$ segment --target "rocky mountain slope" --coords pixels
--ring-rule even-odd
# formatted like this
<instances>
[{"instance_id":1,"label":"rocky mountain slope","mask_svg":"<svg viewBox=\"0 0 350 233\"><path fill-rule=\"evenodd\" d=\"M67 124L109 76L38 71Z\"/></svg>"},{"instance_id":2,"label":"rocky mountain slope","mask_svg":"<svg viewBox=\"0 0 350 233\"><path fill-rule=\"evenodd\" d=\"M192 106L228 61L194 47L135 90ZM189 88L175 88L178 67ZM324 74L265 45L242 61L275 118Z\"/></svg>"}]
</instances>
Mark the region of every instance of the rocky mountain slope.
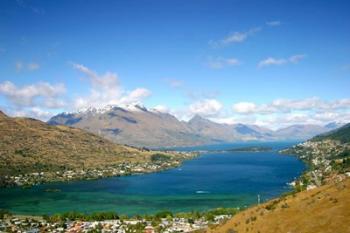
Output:
<instances>
[{"instance_id":1,"label":"rocky mountain slope","mask_svg":"<svg viewBox=\"0 0 350 233\"><path fill-rule=\"evenodd\" d=\"M111 106L101 109L90 109L80 112L59 114L51 118L48 123L52 125L65 125L77 127L99 135L118 143L140 146L157 147L186 146L191 146L195 145L254 140L261 140L265 141L278 140L303 140L332 129L337 125L329 125L324 127L313 125L296 125L275 131L254 125L236 124L222 124L216 123L197 115L187 122L180 121L172 115L154 110L149 110L141 106L135 105L123 108L116 106Z\"/></svg>"},{"instance_id":2,"label":"rocky mountain slope","mask_svg":"<svg viewBox=\"0 0 350 233\"><path fill-rule=\"evenodd\" d=\"M38 173L49 174L53 180L57 180L56 174L67 172L67 177L73 177L79 171L84 177L88 172L90 177L96 177L104 175L113 175L111 171L118 173L121 164L127 165L128 169L132 172L133 164L143 164L137 169L147 171L145 167L149 162L150 169L159 169L163 166L170 166L187 156L179 153L168 153L143 150L122 145L118 145L106 139L80 129L63 126L52 126L38 120L27 118L15 118L9 117L0 111L0 184L10 177L16 177L27 175L29 180L34 176L39 177ZM165 165L156 161L162 159L165 161Z\"/></svg>"},{"instance_id":3,"label":"rocky mountain slope","mask_svg":"<svg viewBox=\"0 0 350 233\"><path fill-rule=\"evenodd\" d=\"M67 114L66 113L60 114L50 119L48 123L52 125L68 125L83 129L104 137L118 143L139 146L168 146L191 145L211 143L211 139L201 135L192 130L186 123L178 120L172 115L165 113L150 111L145 108L136 105L135 108L131 110L118 107L112 107L107 110L99 111L95 109L91 109L87 111Z\"/></svg>"}]
</instances>

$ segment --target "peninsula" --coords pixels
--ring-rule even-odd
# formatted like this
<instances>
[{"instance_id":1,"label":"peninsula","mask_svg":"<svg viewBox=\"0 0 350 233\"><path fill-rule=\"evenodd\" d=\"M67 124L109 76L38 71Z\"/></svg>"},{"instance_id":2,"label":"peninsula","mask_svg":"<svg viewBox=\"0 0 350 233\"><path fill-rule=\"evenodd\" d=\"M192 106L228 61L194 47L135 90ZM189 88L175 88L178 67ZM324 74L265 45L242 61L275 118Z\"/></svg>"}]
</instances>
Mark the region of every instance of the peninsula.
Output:
<instances>
[{"instance_id":1,"label":"peninsula","mask_svg":"<svg viewBox=\"0 0 350 233\"><path fill-rule=\"evenodd\" d=\"M198 154L189 152L163 151L155 151L144 148L137 148L113 143L96 135L84 131L80 129L64 126L51 126L38 120L27 118L15 118L9 117L0 111L0 186L28 186L45 182L64 181L86 179L95 179L105 177L126 175L138 173L148 173L179 166L183 160L195 157Z\"/></svg>"}]
</instances>

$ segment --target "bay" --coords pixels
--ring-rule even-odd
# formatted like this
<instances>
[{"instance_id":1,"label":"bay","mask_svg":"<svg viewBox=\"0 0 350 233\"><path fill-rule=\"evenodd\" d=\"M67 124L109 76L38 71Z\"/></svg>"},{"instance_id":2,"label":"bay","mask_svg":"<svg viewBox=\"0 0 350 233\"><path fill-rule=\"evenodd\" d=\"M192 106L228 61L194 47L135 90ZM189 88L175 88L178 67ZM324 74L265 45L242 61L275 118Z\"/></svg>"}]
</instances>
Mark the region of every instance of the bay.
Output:
<instances>
[{"instance_id":1,"label":"bay","mask_svg":"<svg viewBox=\"0 0 350 233\"><path fill-rule=\"evenodd\" d=\"M102 211L115 211L120 214L134 215L139 214L150 214L165 210L176 212L199 211L222 207L243 207L256 204L258 194L263 201L276 197L291 189L287 184L304 171L305 165L294 156L279 155L277 151L295 144L295 142L275 142L271 143L239 143L186 148L177 148L177 150L206 150L204 154L192 160L186 161L180 167L156 173L121 177L106 178L98 180L43 184L28 189L18 188L0 189L0 209L7 209L15 213L36 215L60 213L70 211L75 211L88 213ZM217 152L223 150L247 146L265 146L272 147L273 151L263 152ZM59 189L61 192L46 192L47 189Z\"/></svg>"}]
</instances>

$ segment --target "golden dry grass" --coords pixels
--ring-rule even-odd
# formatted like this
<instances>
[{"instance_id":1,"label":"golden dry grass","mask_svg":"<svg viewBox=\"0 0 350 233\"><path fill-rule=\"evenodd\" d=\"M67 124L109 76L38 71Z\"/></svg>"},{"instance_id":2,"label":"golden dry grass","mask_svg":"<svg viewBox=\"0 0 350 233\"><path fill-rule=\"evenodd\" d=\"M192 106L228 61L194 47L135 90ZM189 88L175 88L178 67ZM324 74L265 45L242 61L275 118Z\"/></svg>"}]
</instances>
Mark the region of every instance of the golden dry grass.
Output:
<instances>
[{"instance_id":1,"label":"golden dry grass","mask_svg":"<svg viewBox=\"0 0 350 233\"><path fill-rule=\"evenodd\" d=\"M236 215L230 220L223 225L207 230L207 233L239 233L243 232L266 233L350 233L350 178L347 178L346 180L336 183L323 186L309 191L305 191L292 195L273 200L266 203L246 210Z\"/></svg>"},{"instance_id":2,"label":"golden dry grass","mask_svg":"<svg viewBox=\"0 0 350 233\"><path fill-rule=\"evenodd\" d=\"M12 118L7 116L0 111L0 176L4 175L37 171L53 171L65 169L88 168L98 168L124 162L140 162L149 161L151 156L154 152L145 151L130 147L113 143L94 134L83 131L84 130L63 126L51 126L41 121L27 118Z\"/></svg>"}]
</instances>

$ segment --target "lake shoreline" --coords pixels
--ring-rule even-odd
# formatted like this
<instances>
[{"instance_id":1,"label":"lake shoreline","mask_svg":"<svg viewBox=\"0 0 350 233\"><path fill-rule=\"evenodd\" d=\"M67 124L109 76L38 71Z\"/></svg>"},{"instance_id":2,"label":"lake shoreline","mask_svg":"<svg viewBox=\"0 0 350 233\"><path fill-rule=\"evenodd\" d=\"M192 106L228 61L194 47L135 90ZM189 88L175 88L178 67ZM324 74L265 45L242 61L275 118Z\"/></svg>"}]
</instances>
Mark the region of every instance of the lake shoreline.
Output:
<instances>
[{"instance_id":1,"label":"lake shoreline","mask_svg":"<svg viewBox=\"0 0 350 233\"><path fill-rule=\"evenodd\" d=\"M228 153L222 153L218 152L219 150L214 153L212 152L214 151L209 151L214 154L201 153L197 157L200 161L203 156L206 157L211 157L211 159L216 158L220 159L220 156L224 156L224 158L233 158L241 156L243 158L244 158L251 155L258 156L255 158L263 158L262 154L258 154L259 152L255 152L251 151L247 152L237 152L234 154L238 156L233 156ZM281 197L285 193L283 192L277 196L267 199L262 199L262 203L264 203L272 199ZM228 209L233 208L237 210L243 206L241 205L236 205L236 207L232 207L232 208L227 205L222 205L227 207L221 209ZM32 218L33 216L37 218L44 215L40 214L30 214L29 213L28 218ZM131 216L127 218L131 221L138 221L136 217L134 217L138 215L129 215ZM182 218L181 222L186 222L186 224L190 221L192 221L191 218ZM172 218L173 223L178 226L182 224L175 219ZM146 225L144 224L149 225L145 219L144 219L138 223L142 224L145 226ZM167 173L167 170L156 171L157 174L163 173ZM206 199L206 195L212 195L210 194L197 194L200 196ZM145 214L145 216L154 216L158 213L157 212L150 214ZM198 224L203 226L204 222L202 220L198 220ZM252 203L247 206L247 207L251 207L257 205L257 203ZM277 153L275 149L272 156L274 157L275 156L279 154ZM182 213L180 212L174 211L176 212L171 211L174 216L178 214L176 213ZM186 211L183 213L188 214L192 213L190 212L192 211ZM194 160L192 159L188 160L186 160L186 162L190 162ZM24 216L25 219L26 214L20 213L22 214L19 215ZM214 217L218 217L219 219L219 215L214 215ZM97 221L103 224L105 223L102 221ZM205 225L202 229L207 227L209 225ZM51 192L53 196L56 192ZM113 181L113 177L111 177L111 182ZM102 212L97 210L96 214L97 213ZM176 170L183 170L181 169L173 169ZM89 213L93 214L94 212L89 212ZM229 219L227 216L224 218ZM298 159L297 157L297 161L301 161ZM143 175L139 176L143 178ZM56 190L53 187L52 190ZM16 213L14 216L18 216ZM54 216L56 214L54 214L50 216ZM215 223L219 224L219 221ZM57 194L59 195L59 191ZM210 211L210 209L206 211ZM220 150L223 151L225 150Z\"/></svg>"},{"instance_id":2,"label":"lake shoreline","mask_svg":"<svg viewBox=\"0 0 350 233\"><path fill-rule=\"evenodd\" d=\"M152 173L174 168L181 166L184 161L192 159L200 155L196 152L183 152L173 151L168 153L175 154L176 158L172 158L169 160L152 161L145 163L129 163L123 162L115 165L102 168L69 170L63 171L40 171L29 173L10 176L0 177L0 189L3 188L19 187L28 188L37 185L49 183L55 183L88 180L97 180L112 177L117 177Z\"/></svg>"},{"instance_id":3,"label":"lake shoreline","mask_svg":"<svg viewBox=\"0 0 350 233\"><path fill-rule=\"evenodd\" d=\"M256 202L257 194L260 194L262 201L277 197L282 193L290 191L292 186L286 185L304 171L304 163L293 157L281 156L275 150L271 152L232 152L220 153L216 152L202 153L194 159L189 159L178 168L172 168L151 173L140 174L136 173L128 176L110 177L103 179L84 181L84 180L43 184L29 189L16 188L0 193L0 198L6 200L0 207L8 209L15 213L26 214L36 214L64 212L71 210L82 210L81 206L90 206L85 211L92 212L96 211L115 210L119 213L135 214L140 213L148 213L152 214L158 211L161 207L160 203L165 203L169 210L177 212L196 210L202 211L222 206L229 207L242 207ZM80 191L82 196L78 199L80 206L75 207L75 202L68 205ZM257 184L250 186L251 181L239 181L240 177L253 178ZM40 211L30 209L31 203L40 203ZM99 200L103 198L96 207L90 205L89 200ZM89 194L89 190L93 191L97 184L99 191ZM62 205L51 202L54 196ZM211 174L209 181L200 177L207 177L207 171ZM269 173L266 168L271 169L278 174ZM125 204L129 202L134 203L131 208ZM278 144L278 148L285 148L284 144ZM125 190L123 186L133 184ZM11 208L12 204L21 208ZM249 169L243 168L248 165ZM26 201L31 201L29 202L27 207ZM240 168L237 172L231 173ZM118 206L117 210L113 206Z\"/></svg>"}]
</instances>

